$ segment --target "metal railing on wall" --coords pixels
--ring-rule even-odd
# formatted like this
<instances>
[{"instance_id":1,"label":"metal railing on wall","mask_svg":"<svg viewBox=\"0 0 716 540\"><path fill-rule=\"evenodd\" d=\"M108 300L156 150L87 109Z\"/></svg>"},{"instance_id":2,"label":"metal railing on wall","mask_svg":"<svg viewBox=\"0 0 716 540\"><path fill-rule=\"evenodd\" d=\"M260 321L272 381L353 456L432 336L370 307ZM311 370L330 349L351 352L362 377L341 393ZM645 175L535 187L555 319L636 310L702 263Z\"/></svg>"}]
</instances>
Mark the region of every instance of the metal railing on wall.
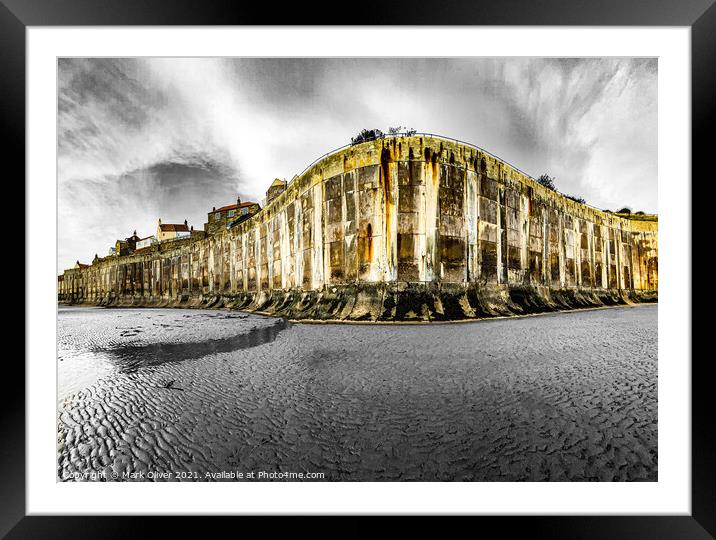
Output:
<instances>
[{"instance_id":1,"label":"metal railing on wall","mask_svg":"<svg viewBox=\"0 0 716 540\"><path fill-rule=\"evenodd\" d=\"M478 146L455 138L433 133L421 132L414 132L405 132L382 134L381 136L365 139L358 142L352 142L332 150L320 156L310 163L301 173L295 176L301 177L309 170L319 162L328 157L343 150L352 146L356 146L363 143L382 139L420 136L433 138L437 138L453 142L475 149L505 163L522 174L536 181L533 177L516 167L497 155Z\"/></svg>"},{"instance_id":2,"label":"metal railing on wall","mask_svg":"<svg viewBox=\"0 0 716 540\"><path fill-rule=\"evenodd\" d=\"M516 171L539 184L535 178L507 161L499 156L476 145L456 138L433 133L409 131L411 132L404 132L383 134L380 136L362 140L358 142L352 142L332 150L324 154L317 158L304 168L302 172L293 178L300 178L313 167L318 163L326 158L350 147L364 143L382 139L420 136L440 139L453 142L479 151L491 157L504 163ZM602 212L603 210L587 203L583 203L575 201L574 202ZM570 200L574 200L558 191L554 192Z\"/></svg>"}]
</instances>

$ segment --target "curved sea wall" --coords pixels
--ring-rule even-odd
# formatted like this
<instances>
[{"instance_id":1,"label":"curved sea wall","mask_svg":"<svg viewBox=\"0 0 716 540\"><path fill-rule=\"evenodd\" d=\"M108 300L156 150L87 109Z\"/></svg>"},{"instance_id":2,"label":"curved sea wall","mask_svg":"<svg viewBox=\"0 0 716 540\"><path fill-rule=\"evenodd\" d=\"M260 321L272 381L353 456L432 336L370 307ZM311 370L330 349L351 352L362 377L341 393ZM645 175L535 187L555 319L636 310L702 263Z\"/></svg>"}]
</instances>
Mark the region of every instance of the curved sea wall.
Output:
<instances>
[{"instance_id":1,"label":"curved sea wall","mask_svg":"<svg viewBox=\"0 0 716 540\"><path fill-rule=\"evenodd\" d=\"M656 300L658 281L658 224L604 212L576 202L546 188L510 165L475 147L437 136L389 137L345 148L324 158L290 182L286 190L248 221L205 238L164 242L152 253L98 259L88 268L66 270L58 279L59 302L117 306L231 307L297 319L328 320L415 321L453 320L652 300Z\"/></svg>"}]
</instances>

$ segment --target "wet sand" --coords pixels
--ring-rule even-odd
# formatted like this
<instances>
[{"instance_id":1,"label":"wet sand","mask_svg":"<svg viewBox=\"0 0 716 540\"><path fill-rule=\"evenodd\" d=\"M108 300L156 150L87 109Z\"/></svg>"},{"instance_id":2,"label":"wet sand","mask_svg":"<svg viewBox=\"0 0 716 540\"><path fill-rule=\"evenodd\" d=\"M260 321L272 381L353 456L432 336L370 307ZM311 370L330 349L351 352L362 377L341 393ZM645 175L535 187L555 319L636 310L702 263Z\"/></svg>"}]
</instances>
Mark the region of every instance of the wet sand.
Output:
<instances>
[{"instance_id":1,"label":"wet sand","mask_svg":"<svg viewBox=\"0 0 716 540\"><path fill-rule=\"evenodd\" d=\"M450 325L412 325L396 326L291 324L283 320L236 312L163 309L60 308L58 328L58 480L101 479L210 480L232 471L322 473L327 481L377 480L470 481L657 481L657 305L643 305Z\"/></svg>"}]
</instances>

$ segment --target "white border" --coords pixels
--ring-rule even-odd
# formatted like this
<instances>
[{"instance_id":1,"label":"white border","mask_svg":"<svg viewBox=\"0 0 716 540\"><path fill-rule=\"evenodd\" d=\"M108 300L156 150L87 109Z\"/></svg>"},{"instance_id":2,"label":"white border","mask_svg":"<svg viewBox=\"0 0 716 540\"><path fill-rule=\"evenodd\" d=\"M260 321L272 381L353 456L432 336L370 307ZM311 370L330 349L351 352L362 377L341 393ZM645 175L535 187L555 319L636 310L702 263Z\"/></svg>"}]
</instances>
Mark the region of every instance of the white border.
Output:
<instances>
[{"instance_id":1,"label":"white border","mask_svg":"<svg viewBox=\"0 0 716 540\"><path fill-rule=\"evenodd\" d=\"M30 210L27 222L27 324L27 514L158 513L171 514L276 513L675 514L690 515L690 244L690 112L690 28L455 27L343 28L132 27L32 28L27 30L27 206ZM55 261L56 215L56 56L326 56L659 56L658 81L660 258L659 361L659 481L655 483L260 483L56 483L55 345L56 287Z\"/></svg>"}]
</instances>

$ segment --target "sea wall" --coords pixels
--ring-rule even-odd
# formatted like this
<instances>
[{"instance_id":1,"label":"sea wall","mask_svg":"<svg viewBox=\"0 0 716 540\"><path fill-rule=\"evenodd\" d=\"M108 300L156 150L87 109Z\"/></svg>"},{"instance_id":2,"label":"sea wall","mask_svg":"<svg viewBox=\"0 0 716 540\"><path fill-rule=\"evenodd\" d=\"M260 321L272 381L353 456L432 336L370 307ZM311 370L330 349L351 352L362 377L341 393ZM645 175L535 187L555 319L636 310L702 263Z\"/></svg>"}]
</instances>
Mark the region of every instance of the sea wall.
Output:
<instances>
[{"instance_id":1,"label":"sea wall","mask_svg":"<svg viewBox=\"0 0 716 540\"><path fill-rule=\"evenodd\" d=\"M479 148L439 137L409 136L385 138L345 148L322 159L288 184L287 190L249 220L206 238L163 243L152 253L98 259L88 268L67 270L58 279L59 302L113 305L206 307L225 306L300 319L333 320L448 320L520 313L656 299L658 284L658 222L630 219L582 205L540 185L525 174Z\"/></svg>"}]
</instances>

